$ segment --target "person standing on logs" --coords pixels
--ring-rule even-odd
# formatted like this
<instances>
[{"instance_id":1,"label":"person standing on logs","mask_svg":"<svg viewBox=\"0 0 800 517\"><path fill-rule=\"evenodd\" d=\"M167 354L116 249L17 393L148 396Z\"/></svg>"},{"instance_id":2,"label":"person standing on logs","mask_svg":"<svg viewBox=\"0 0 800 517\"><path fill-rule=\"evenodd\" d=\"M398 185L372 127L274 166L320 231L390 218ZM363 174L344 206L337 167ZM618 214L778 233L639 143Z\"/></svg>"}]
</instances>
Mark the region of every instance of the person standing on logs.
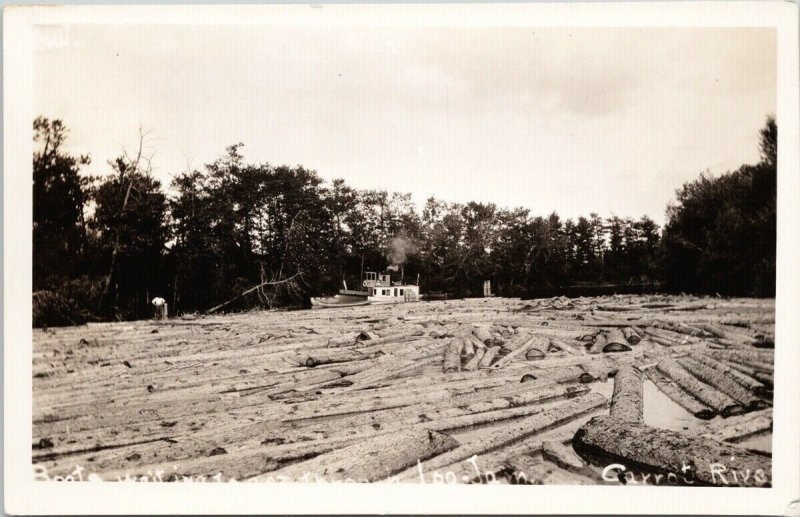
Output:
<instances>
[{"instance_id":1,"label":"person standing on logs","mask_svg":"<svg viewBox=\"0 0 800 517\"><path fill-rule=\"evenodd\" d=\"M165 300L161 297L155 297L152 301L154 308L154 319L158 321L167 319L167 304Z\"/></svg>"}]
</instances>

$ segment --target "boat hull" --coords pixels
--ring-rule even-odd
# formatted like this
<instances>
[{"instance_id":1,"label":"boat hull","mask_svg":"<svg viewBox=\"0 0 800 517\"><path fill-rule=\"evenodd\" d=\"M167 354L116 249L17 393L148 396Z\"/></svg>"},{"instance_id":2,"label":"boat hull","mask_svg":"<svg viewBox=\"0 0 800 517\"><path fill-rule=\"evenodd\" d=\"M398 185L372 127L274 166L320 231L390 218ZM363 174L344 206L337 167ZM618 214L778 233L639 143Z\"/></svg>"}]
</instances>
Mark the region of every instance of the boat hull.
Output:
<instances>
[{"instance_id":1,"label":"boat hull","mask_svg":"<svg viewBox=\"0 0 800 517\"><path fill-rule=\"evenodd\" d=\"M331 297L319 297L311 298L311 304L313 309L333 308L354 307L366 305L370 303L366 296L348 295L336 295Z\"/></svg>"}]
</instances>

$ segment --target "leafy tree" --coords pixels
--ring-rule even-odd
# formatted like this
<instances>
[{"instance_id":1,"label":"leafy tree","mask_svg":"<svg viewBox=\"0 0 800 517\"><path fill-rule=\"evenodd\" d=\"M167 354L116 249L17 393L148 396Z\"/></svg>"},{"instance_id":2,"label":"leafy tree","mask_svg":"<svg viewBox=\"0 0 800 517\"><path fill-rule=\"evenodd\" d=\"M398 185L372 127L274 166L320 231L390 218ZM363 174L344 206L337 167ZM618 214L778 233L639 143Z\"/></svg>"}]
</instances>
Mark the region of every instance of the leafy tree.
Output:
<instances>
[{"instance_id":1,"label":"leafy tree","mask_svg":"<svg viewBox=\"0 0 800 517\"><path fill-rule=\"evenodd\" d=\"M33 290L58 288L65 280L83 273L83 261L85 249L87 244L84 211L87 201L87 191L88 179L80 173L82 167L90 164L89 156L72 156L62 150L68 131L61 120L50 120L39 116L33 122L34 140L40 147L33 153Z\"/></svg>"},{"instance_id":2,"label":"leafy tree","mask_svg":"<svg viewBox=\"0 0 800 517\"><path fill-rule=\"evenodd\" d=\"M775 263L777 171L777 129L771 116L761 132L762 161L756 165L745 165L737 170L716 178L704 173L696 180L686 183L677 193L677 202L667 208L668 219L662 241L663 274L669 287L674 290L702 293L718 293L724 295L744 295L773 296L775 291Z\"/></svg>"}]
</instances>

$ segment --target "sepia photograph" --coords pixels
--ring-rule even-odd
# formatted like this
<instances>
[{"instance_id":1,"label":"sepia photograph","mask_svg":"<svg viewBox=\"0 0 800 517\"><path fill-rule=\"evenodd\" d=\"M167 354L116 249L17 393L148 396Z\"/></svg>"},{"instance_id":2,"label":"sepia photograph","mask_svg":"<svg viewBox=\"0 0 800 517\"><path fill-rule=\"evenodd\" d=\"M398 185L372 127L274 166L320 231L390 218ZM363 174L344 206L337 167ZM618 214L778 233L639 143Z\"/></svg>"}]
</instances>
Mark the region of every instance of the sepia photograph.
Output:
<instances>
[{"instance_id":1,"label":"sepia photograph","mask_svg":"<svg viewBox=\"0 0 800 517\"><path fill-rule=\"evenodd\" d=\"M4 303L25 316L4 321L24 330L27 340L13 340L28 418L14 417L23 434L32 491L55 485L64 495L92 480L123 487L143 482L167 492L177 485L256 482L273 490L334 485L442 487L488 485L546 494L569 485L575 498L590 486L615 487L616 498L637 497L636 486L673 497L709 489L758 500L797 480L797 464L778 459L778 445L797 436L797 381L783 382L797 366L797 305L796 240L778 233L795 231L797 175L797 132L796 98L782 104L780 90L796 83L797 62L780 72L781 52L778 12L788 13L796 42L797 6L744 2L753 23L603 23L603 18L540 18L521 5L519 20L501 5L465 6L262 6L233 17L235 9L149 8L153 19L85 6L75 11L28 12L24 77L4 95L25 94L18 115L6 115L6 154L13 145L22 169L4 168L6 253L11 225L26 234L27 266L5 262L5 278L24 267L29 283L12 302L7 284ZM27 192L15 200L7 184L12 174ZM9 120L27 124L27 133L10 137ZM11 346L6 332L6 404ZM499 14L500 21L481 23L482 12ZM792 406L778 423L778 401Z\"/></svg>"}]
</instances>

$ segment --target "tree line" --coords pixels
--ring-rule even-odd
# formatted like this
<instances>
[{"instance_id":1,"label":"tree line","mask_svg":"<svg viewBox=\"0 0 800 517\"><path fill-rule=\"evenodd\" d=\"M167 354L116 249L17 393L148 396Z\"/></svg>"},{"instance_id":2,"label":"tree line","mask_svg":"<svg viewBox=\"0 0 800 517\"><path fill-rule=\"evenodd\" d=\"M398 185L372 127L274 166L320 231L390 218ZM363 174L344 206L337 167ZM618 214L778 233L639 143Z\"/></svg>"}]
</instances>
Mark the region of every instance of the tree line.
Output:
<instances>
[{"instance_id":1,"label":"tree line","mask_svg":"<svg viewBox=\"0 0 800 517\"><path fill-rule=\"evenodd\" d=\"M360 282L361 273L396 266L407 282L420 282L422 293L445 293L455 297L481 295L483 282L491 279L494 293L517 297L539 287L558 289L576 285L659 283L666 290L729 295L774 296L777 128L771 117L761 132L762 161L716 178L706 174L678 189L663 231L649 218L600 217L596 214L565 220L556 213L535 216L526 208L508 208L489 203L451 203L431 197L419 208L408 194L353 188L340 178L326 183L313 169L246 162L240 143L231 146L212 164L173 176L170 193L151 174L149 159L140 148L109 161L105 176L88 175L89 156L72 156L63 149L68 131L62 121L39 117L34 121L33 190L33 261L34 325L74 324L86 321L148 317L153 312L149 301L157 295L166 299L172 312L207 311L229 300L225 310L307 306L309 297L334 292L346 282L351 288Z\"/></svg>"}]
</instances>

